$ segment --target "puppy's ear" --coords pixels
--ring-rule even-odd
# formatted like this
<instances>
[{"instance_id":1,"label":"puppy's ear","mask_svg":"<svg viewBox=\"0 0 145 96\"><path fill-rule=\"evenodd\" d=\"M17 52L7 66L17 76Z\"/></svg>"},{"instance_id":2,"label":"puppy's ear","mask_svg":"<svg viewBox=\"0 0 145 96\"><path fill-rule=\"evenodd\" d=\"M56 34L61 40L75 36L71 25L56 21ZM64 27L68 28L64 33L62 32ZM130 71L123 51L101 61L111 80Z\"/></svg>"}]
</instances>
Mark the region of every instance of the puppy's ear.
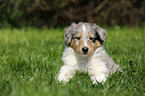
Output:
<instances>
[{"instance_id":1,"label":"puppy's ear","mask_svg":"<svg viewBox=\"0 0 145 96\"><path fill-rule=\"evenodd\" d=\"M102 42L105 42L106 36L106 30L102 28L101 28L95 24L92 25L92 26L96 33L99 35Z\"/></svg>"},{"instance_id":2,"label":"puppy's ear","mask_svg":"<svg viewBox=\"0 0 145 96\"><path fill-rule=\"evenodd\" d=\"M64 33L65 41L65 42L67 46L71 46L70 45L73 35L73 31L75 30L76 24L77 23L72 23L70 27L69 25L69 27L65 29L65 35Z\"/></svg>"}]
</instances>

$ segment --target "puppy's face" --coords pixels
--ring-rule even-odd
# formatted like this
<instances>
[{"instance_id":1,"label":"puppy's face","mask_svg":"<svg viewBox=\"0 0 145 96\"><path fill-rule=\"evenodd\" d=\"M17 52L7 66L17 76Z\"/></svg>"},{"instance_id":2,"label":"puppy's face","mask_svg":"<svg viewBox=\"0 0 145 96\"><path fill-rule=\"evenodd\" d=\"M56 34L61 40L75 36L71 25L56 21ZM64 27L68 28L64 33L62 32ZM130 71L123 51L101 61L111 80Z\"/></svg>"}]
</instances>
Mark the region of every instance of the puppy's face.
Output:
<instances>
[{"instance_id":1,"label":"puppy's face","mask_svg":"<svg viewBox=\"0 0 145 96\"><path fill-rule=\"evenodd\" d=\"M70 40L70 41L68 45L73 48L78 55L84 56L88 56L92 54L93 54L93 53L96 49L102 45L103 41L103 39L102 41L99 33L92 24L88 23L78 23L80 24L75 24L73 29L69 31L69 34L64 35L66 36L66 40ZM68 35L71 34L70 36ZM67 44L67 41L66 42Z\"/></svg>"},{"instance_id":2,"label":"puppy's face","mask_svg":"<svg viewBox=\"0 0 145 96\"><path fill-rule=\"evenodd\" d=\"M79 33L74 36L73 37L71 41L70 47L72 47L75 51L77 53L81 55L91 55L97 48L101 46L101 42L99 41L95 35L96 34L91 33L93 32L87 32L83 31L81 32L77 32Z\"/></svg>"}]
</instances>

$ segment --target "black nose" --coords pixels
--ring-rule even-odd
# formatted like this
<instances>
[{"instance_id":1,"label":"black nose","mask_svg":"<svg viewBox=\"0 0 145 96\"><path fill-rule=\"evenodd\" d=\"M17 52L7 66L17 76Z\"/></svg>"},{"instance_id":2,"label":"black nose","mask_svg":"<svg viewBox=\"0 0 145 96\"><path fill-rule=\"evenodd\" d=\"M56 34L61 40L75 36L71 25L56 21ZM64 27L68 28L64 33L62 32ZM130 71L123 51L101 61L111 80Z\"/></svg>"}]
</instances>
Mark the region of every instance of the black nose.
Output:
<instances>
[{"instance_id":1,"label":"black nose","mask_svg":"<svg viewBox=\"0 0 145 96\"><path fill-rule=\"evenodd\" d=\"M84 53L87 53L89 49L87 47L83 47L82 50Z\"/></svg>"}]
</instances>

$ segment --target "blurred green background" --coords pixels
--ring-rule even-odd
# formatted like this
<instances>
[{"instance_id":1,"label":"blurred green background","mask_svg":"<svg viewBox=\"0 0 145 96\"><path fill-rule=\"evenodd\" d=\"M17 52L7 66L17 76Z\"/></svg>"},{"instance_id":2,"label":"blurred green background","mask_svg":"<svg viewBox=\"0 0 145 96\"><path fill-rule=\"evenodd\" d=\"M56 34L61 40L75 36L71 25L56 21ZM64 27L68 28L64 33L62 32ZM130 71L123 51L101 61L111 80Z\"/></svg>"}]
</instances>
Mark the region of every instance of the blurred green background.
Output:
<instances>
[{"instance_id":1,"label":"blurred green background","mask_svg":"<svg viewBox=\"0 0 145 96\"><path fill-rule=\"evenodd\" d=\"M143 0L0 0L0 27L5 27L10 26L15 27L26 26L47 27L65 26L70 24L71 22L75 22L77 23L81 21L84 22L97 23L97 24L105 26L122 25L132 26L145 22L145 1Z\"/></svg>"}]
</instances>

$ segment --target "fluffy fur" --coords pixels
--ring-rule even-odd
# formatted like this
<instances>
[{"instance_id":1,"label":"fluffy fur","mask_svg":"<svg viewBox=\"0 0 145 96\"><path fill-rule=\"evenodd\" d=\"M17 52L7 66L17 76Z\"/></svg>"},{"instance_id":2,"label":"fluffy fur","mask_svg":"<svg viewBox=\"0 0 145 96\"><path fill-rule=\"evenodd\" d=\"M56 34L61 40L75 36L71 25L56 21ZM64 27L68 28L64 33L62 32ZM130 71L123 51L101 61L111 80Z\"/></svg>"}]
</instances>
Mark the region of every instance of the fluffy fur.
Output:
<instances>
[{"instance_id":1,"label":"fluffy fur","mask_svg":"<svg viewBox=\"0 0 145 96\"><path fill-rule=\"evenodd\" d=\"M115 64L113 60L107 55L104 49L103 45L105 41L106 35L106 31L95 24L88 23L84 23L80 22L81 23L77 24L74 23L65 30L65 35L66 45L65 49L63 53L62 60L64 64L60 69L59 72L58 77L58 81L65 83L69 81L69 79L73 77L74 76L76 71L84 72L88 72L89 76L90 76L92 81L93 81L93 84L96 84L98 82L105 82L108 75L116 72L117 68L119 68L119 66Z\"/></svg>"}]
</instances>

